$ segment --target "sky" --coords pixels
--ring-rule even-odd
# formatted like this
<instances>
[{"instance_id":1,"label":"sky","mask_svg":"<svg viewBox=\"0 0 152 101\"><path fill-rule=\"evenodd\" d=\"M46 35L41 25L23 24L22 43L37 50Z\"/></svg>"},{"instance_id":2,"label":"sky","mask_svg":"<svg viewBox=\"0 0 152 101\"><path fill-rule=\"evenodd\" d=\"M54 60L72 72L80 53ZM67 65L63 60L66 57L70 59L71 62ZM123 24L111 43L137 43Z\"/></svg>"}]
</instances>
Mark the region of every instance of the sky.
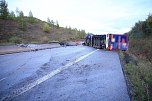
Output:
<instances>
[{"instance_id":1,"label":"sky","mask_svg":"<svg viewBox=\"0 0 152 101\"><path fill-rule=\"evenodd\" d=\"M139 21L143 21L147 18L149 14L152 14L152 0L6 0L7 4L8 2L8 7L9 11L14 11L15 13L16 8L23 11L24 15L28 16L29 15L29 11L32 11L34 17L38 18L44 21L47 21L48 16L51 20L58 21L59 25L63 27L67 27L76 28L82 30L82 29L86 31L87 32L95 34L108 34L106 33L122 34L127 32L131 30L135 23Z\"/></svg>"}]
</instances>

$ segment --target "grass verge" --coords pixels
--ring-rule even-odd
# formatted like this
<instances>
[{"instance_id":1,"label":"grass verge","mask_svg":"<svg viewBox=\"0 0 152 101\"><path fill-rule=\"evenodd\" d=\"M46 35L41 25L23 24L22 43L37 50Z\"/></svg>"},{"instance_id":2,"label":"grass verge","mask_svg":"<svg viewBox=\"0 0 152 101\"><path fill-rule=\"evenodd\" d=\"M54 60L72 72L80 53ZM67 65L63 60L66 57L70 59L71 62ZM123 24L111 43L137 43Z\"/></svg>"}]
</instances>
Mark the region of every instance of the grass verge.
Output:
<instances>
[{"instance_id":1,"label":"grass verge","mask_svg":"<svg viewBox=\"0 0 152 101\"><path fill-rule=\"evenodd\" d=\"M148 61L144 60L134 56L134 55L131 54L126 52L120 52L119 54L122 61L123 67L124 72L126 77L129 90L129 93L132 101L152 101L152 63Z\"/></svg>"}]
</instances>

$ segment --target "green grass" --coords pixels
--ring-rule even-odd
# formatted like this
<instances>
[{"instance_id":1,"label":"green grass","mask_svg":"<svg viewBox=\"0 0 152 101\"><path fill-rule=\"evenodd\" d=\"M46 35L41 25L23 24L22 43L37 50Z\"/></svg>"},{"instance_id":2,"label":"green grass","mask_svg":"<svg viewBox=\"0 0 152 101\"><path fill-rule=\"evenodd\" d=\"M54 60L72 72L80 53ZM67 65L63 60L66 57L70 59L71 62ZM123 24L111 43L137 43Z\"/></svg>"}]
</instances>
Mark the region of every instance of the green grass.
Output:
<instances>
[{"instance_id":1,"label":"green grass","mask_svg":"<svg viewBox=\"0 0 152 101\"><path fill-rule=\"evenodd\" d=\"M22 43L22 39L16 36L12 37L9 39L10 44L11 43L19 44Z\"/></svg>"},{"instance_id":2,"label":"green grass","mask_svg":"<svg viewBox=\"0 0 152 101\"><path fill-rule=\"evenodd\" d=\"M125 57L126 53L122 53L122 51L120 54L122 60L123 58L124 68L124 73L126 74L128 83L131 89L130 88L130 93L132 97L133 101L152 101L152 88L151 90L152 86L152 64L150 62L140 58L136 57L136 61L135 59L132 55L129 55L130 58L129 63L125 63ZM135 61L138 63L133 62Z\"/></svg>"}]
</instances>

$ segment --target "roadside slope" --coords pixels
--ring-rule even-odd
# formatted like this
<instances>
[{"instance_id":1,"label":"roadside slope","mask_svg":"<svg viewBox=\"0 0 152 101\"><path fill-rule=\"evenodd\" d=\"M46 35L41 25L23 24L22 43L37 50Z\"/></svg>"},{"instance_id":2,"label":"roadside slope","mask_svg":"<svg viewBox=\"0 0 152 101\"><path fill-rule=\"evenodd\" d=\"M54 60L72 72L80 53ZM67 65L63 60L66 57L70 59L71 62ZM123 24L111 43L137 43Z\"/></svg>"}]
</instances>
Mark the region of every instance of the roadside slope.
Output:
<instances>
[{"instance_id":1,"label":"roadside slope","mask_svg":"<svg viewBox=\"0 0 152 101\"><path fill-rule=\"evenodd\" d=\"M151 101L152 99L152 43L152 15L149 15L147 19L144 21L138 21L129 33L129 48L128 52L122 52L120 53L122 60L123 58L124 70L127 76L129 87L130 85L130 95L132 96L132 100L135 101Z\"/></svg>"},{"instance_id":2,"label":"roadside slope","mask_svg":"<svg viewBox=\"0 0 152 101\"><path fill-rule=\"evenodd\" d=\"M26 17L16 17L12 19L5 19L7 20L0 19L0 44L8 44L25 43L48 43L51 41L62 41L77 40L81 40L84 38L85 32L84 30L80 30L69 28L60 27L55 25L50 25L48 22L42 21L39 19L32 17L34 18ZM32 18L32 23L31 21Z\"/></svg>"}]
</instances>

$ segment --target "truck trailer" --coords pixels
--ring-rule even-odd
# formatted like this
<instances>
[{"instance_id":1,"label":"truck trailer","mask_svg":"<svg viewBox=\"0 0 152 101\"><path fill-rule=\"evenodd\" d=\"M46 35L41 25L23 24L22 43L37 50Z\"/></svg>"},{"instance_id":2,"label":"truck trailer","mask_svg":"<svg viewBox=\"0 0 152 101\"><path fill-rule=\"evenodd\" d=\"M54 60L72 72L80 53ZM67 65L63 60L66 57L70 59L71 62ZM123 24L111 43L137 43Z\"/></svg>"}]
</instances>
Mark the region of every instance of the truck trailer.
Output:
<instances>
[{"instance_id":1,"label":"truck trailer","mask_svg":"<svg viewBox=\"0 0 152 101\"><path fill-rule=\"evenodd\" d=\"M113 34L97 35L88 34L85 39L85 45L90 46L96 48L102 49L115 50L128 50L129 43L128 42L128 34L124 33L126 34Z\"/></svg>"},{"instance_id":2,"label":"truck trailer","mask_svg":"<svg viewBox=\"0 0 152 101\"><path fill-rule=\"evenodd\" d=\"M128 34L121 34L123 35L119 34L107 34L107 40L108 44L107 42L107 48L110 50L125 50L123 51L128 50L129 43L128 42Z\"/></svg>"}]
</instances>

